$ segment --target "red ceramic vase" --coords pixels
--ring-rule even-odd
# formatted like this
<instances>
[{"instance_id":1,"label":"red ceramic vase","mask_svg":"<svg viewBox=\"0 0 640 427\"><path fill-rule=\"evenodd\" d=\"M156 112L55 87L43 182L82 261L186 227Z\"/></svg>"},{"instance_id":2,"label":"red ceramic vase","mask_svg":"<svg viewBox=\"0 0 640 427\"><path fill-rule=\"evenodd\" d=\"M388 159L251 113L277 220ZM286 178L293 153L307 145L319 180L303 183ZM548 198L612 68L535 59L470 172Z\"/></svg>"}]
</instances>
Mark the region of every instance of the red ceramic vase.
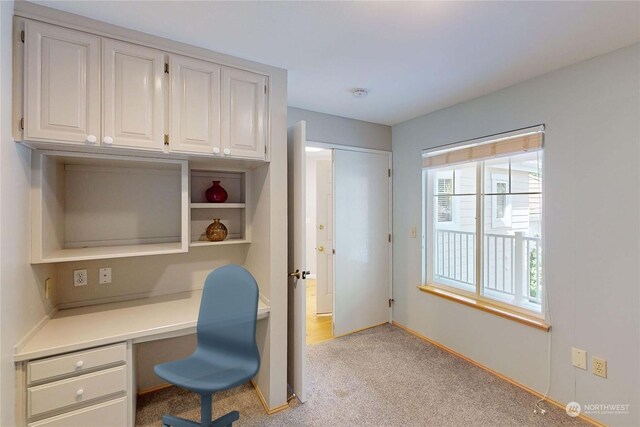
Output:
<instances>
[{"instance_id":1,"label":"red ceramic vase","mask_svg":"<svg viewBox=\"0 0 640 427\"><path fill-rule=\"evenodd\" d=\"M226 201L228 197L228 194L224 188L219 185L220 181L213 181L213 185L206 190L206 198L208 202L213 203L222 203Z\"/></svg>"}]
</instances>

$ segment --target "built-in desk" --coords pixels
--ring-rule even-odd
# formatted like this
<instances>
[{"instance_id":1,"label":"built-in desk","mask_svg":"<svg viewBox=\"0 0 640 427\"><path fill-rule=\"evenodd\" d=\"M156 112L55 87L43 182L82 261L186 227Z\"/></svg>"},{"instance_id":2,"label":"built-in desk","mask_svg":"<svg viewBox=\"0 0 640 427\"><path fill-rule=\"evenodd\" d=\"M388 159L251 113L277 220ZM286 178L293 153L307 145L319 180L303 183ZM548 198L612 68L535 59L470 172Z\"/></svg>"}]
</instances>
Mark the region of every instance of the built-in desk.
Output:
<instances>
[{"instance_id":1,"label":"built-in desk","mask_svg":"<svg viewBox=\"0 0 640 427\"><path fill-rule=\"evenodd\" d=\"M25 416L24 423L30 426L56 426L90 417L87 411L117 413L106 409L108 405L116 405L121 401L127 412L127 424L132 425L135 415L135 399L136 389L132 348L137 343L191 334L195 333L202 292L198 290L148 298L61 310L57 311L34 333L16 348L15 358L18 372L22 379L17 383L25 388L20 393ZM36 402L34 396L47 396L46 386L50 388L52 393L62 396L68 391L79 394L58 410L43 411L41 416L35 415ZM101 388L100 375L104 375L113 383L117 383L119 375L126 375L125 391L116 386L111 394L88 399L83 402L83 396L89 396L90 386L71 384L84 378L97 389ZM259 320L269 316L270 306L260 299L257 314Z\"/></svg>"}]
</instances>

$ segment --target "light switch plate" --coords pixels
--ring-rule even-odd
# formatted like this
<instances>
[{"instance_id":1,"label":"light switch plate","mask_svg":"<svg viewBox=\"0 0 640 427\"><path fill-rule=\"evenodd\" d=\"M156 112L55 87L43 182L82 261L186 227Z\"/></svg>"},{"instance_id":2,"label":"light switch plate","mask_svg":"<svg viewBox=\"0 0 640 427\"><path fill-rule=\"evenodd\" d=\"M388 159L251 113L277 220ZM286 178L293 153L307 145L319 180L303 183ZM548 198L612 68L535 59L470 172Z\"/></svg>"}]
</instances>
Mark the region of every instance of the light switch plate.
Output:
<instances>
[{"instance_id":1,"label":"light switch plate","mask_svg":"<svg viewBox=\"0 0 640 427\"><path fill-rule=\"evenodd\" d=\"M572 348L572 365L578 368L586 370L587 368L587 364L586 351L584 350L579 349L575 348Z\"/></svg>"}]
</instances>

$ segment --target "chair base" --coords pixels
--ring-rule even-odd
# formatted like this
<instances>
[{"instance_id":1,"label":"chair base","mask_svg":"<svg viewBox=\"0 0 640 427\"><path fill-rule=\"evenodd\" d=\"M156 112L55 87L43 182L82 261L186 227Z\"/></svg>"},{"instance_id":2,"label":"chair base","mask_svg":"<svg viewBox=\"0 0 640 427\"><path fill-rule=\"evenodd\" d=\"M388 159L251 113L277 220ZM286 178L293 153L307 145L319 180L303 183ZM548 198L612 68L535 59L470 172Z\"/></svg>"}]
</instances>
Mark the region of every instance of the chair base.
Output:
<instances>
[{"instance_id":1,"label":"chair base","mask_svg":"<svg viewBox=\"0 0 640 427\"><path fill-rule=\"evenodd\" d=\"M239 411L232 411L208 423L203 422L201 423L169 415L162 416L163 427L173 426L174 427L221 427L232 426L232 423L239 419Z\"/></svg>"}]
</instances>

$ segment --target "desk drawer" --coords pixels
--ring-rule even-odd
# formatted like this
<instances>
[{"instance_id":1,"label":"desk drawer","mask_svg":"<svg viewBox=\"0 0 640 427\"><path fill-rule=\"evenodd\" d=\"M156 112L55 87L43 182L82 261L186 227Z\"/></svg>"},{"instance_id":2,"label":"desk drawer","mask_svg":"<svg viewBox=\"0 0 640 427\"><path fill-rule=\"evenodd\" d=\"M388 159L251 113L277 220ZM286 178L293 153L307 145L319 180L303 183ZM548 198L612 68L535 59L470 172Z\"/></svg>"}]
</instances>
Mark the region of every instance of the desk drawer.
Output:
<instances>
[{"instance_id":1,"label":"desk drawer","mask_svg":"<svg viewBox=\"0 0 640 427\"><path fill-rule=\"evenodd\" d=\"M126 345L123 343L110 346L93 349L31 362L27 364L27 383L31 384L58 377L81 373L104 366L125 363L126 359Z\"/></svg>"},{"instance_id":2,"label":"desk drawer","mask_svg":"<svg viewBox=\"0 0 640 427\"><path fill-rule=\"evenodd\" d=\"M127 405L126 398L122 397L114 400L102 403L75 411L67 413L40 421L28 424L28 427L84 427L91 426L95 427L102 426L106 427L127 426Z\"/></svg>"},{"instance_id":3,"label":"desk drawer","mask_svg":"<svg viewBox=\"0 0 640 427\"><path fill-rule=\"evenodd\" d=\"M27 393L27 414L29 418L42 414L74 405L79 406L86 402L103 397L126 391L126 365L114 368L108 369L42 385L28 388Z\"/></svg>"}]
</instances>

